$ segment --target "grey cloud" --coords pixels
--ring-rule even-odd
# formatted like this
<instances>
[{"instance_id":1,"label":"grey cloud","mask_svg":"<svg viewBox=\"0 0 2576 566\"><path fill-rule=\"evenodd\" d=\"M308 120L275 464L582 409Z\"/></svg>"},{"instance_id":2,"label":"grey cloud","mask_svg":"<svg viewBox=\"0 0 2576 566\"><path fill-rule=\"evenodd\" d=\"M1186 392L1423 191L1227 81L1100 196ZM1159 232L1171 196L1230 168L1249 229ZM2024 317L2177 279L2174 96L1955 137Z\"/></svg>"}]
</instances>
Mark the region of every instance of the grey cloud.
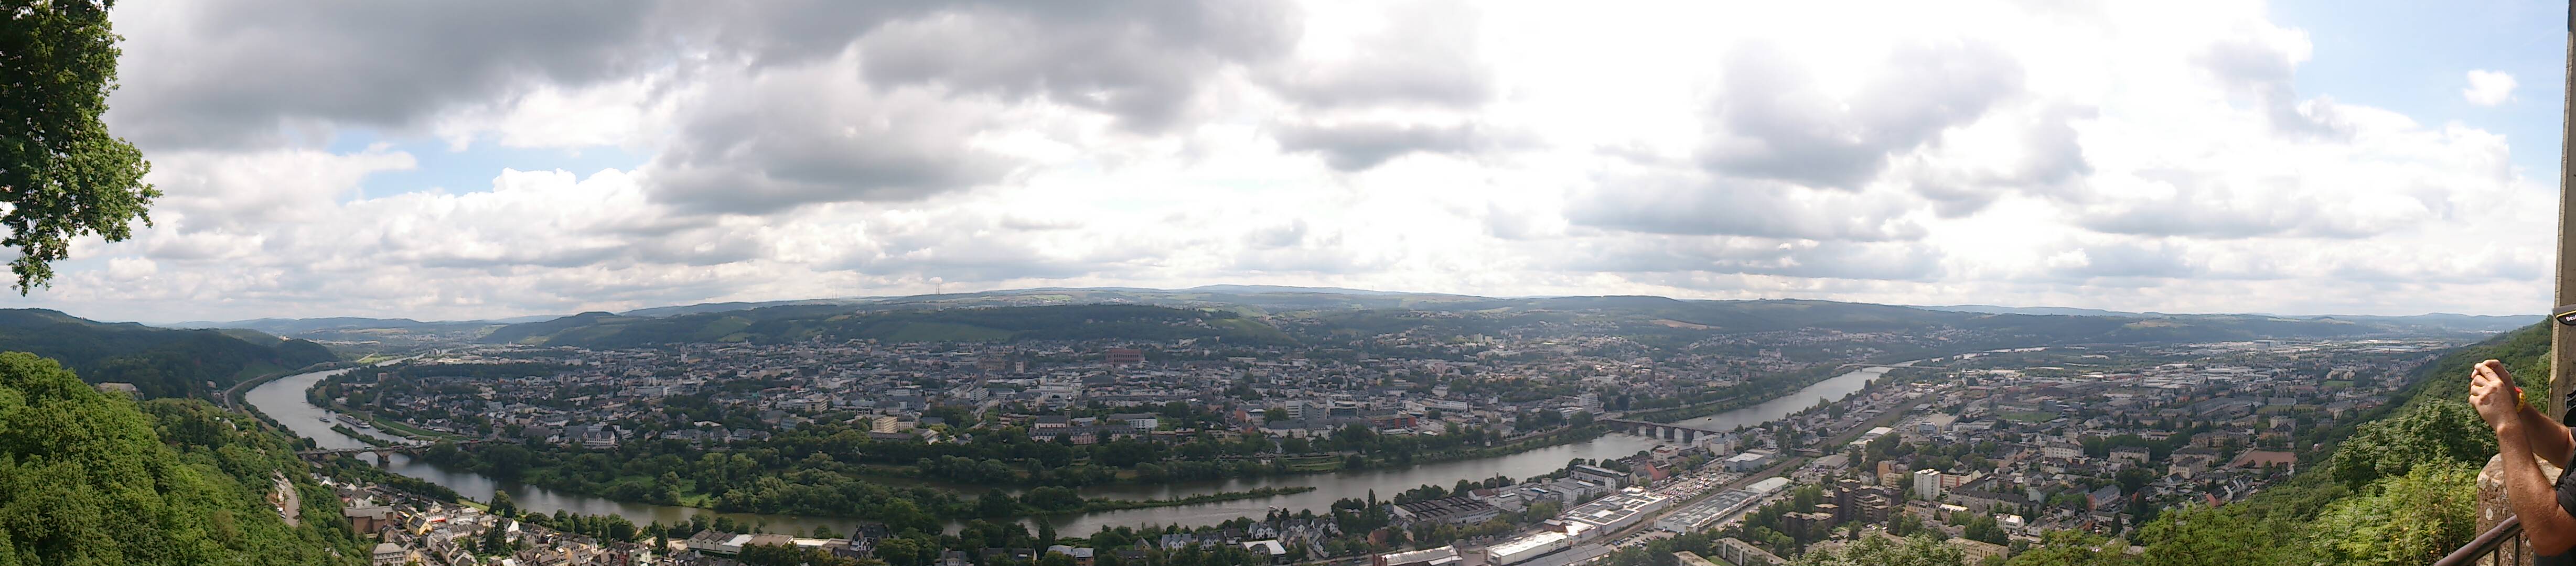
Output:
<instances>
[{"instance_id":1,"label":"grey cloud","mask_svg":"<svg viewBox=\"0 0 2576 566\"><path fill-rule=\"evenodd\" d=\"M1043 252L1021 231L992 231L980 229L1000 224L986 219L950 216L917 225L871 227L875 248L856 251L831 267L870 276L921 279L938 278L948 282L994 282L1018 279L1061 279L1108 271L1117 271L1159 258L1145 246L1113 246L1104 251L1069 257Z\"/></svg>"},{"instance_id":2,"label":"grey cloud","mask_svg":"<svg viewBox=\"0 0 2576 566\"><path fill-rule=\"evenodd\" d=\"M549 249L521 248L507 250L491 254L461 254L451 250L414 250L406 254L414 265L431 268L498 270L523 266L559 269L585 267L606 263L631 253L624 244L602 244L572 246Z\"/></svg>"},{"instance_id":3,"label":"grey cloud","mask_svg":"<svg viewBox=\"0 0 2576 566\"><path fill-rule=\"evenodd\" d=\"M2203 271L2185 261L2178 248L2166 246L2147 247L2129 243L2089 247L2084 250L2087 263L2083 266L2062 270L2065 274L2086 277L2139 277L2166 278L2191 277Z\"/></svg>"},{"instance_id":4,"label":"grey cloud","mask_svg":"<svg viewBox=\"0 0 2576 566\"><path fill-rule=\"evenodd\" d=\"M1721 128L1711 134L1699 157L1704 167L1723 174L1786 181L1821 187L1852 189L1877 176L1892 154L1935 142L1943 130L1975 122L1995 103L2023 92L2023 72L2018 62L1991 46L1980 44L1936 44L1904 49L1891 55L1886 67L1847 102L1818 91L1811 78L1766 44L1750 44L1731 53L1726 64L1724 90L1711 105L1709 122Z\"/></svg>"},{"instance_id":5,"label":"grey cloud","mask_svg":"<svg viewBox=\"0 0 2576 566\"><path fill-rule=\"evenodd\" d=\"M2095 172L2070 122L2077 119L2088 119L2098 115L2094 109L2059 106L2040 113L2024 124L2020 137L2025 158L2016 168L2002 171L1940 172L1915 180L1916 191L1935 202L1935 213L1945 218L1956 218L1975 213L2006 193L2017 191L2058 198L2080 198L2084 178Z\"/></svg>"},{"instance_id":6,"label":"grey cloud","mask_svg":"<svg viewBox=\"0 0 2576 566\"><path fill-rule=\"evenodd\" d=\"M1308 224L1301 219L1288 224L1257 230L1245 236L1247 243L1257 249L1272 249L1293 247L1305 242L1308 232Z\"/></svg>"},{"instance_id":7,"label":"grey cloud","mask_svg":"<svg viewBox=\"0 0 2576 566\"><path fill-rule=\"evenodd\" d=\"M1042 1L999 3L949 11L938 16L892 23L859 40L864 71L871 80L892 83L932 82L964 90L1024 97L1041 96L1057 103L1113 113L1134 130L1160 130L1179 118L1197 95L1203 77L1238 62L1266 60L1286 53L1300 33L1300 22L1283 2L1156 2L1139 0L1099 2L1088 5Z\"/></svg>"},{"instance_id":8,"label":"grey cloud","mask_svg":"<svg viewBox=\"0 0 2576 566\"><path fill-rule=\"evenodd\" d=\"M674 1L644 5L527 2L294 4L249 0L164 6L130 6L120 11L119 28L131 35L110 120L115 130L150 149L285 144L293 131L326 136L331 128L350 126L409 131L440 112L518 96L542 85L578 87L675 66L687 69L700 53L712 61L747 61L756 68L800 64L839 55L855 42L866 44L870 78L902 84L935 83L956 89L1032 97L1108 112L1143 130L1167 126L1193 100L1204 77L1234 63L1257 63L1285 52L1298 34L1297 21L1277 2L1211 4L1133 0L1068 1L812 2L718 5Z\"/></svg>"},{"instance_id":9,"label":"grey cloud","mask_svg":"<svg viewBox=\"0 0 2576 566\"><path fill-rule=\"evenodd\" d=\"M120 29L130 36L110 119L115 131L149 148L211 147L282 143L288 121L307 120L400 129L438 109L486 101L524 88L530 80L578 85L633 73L658 59L635 48L645 40L647 9L603 9L605 5L573 3L488 2L468 8L449 3L342 3L320 4L248 1L167 6L126 6L119 13L150 9L160 12L120 18ZM138 18L193 16L166 30L129 24Z\"/></svg>"},{"instance_id":10,"label":"grey cloud","mask_svg":"<svg viewBox=\"0 0 2576 566\"><path fill-rule=\"evenodd\" d=\"M1078 229L1084 225L1080 222L1068 220L1036 219L1012 215L1001 219L997 224L1002 228L1019 231L1048 231Z\"/></svg>"},{"instance_id":11,"label":"grey cloud","mask_svg":"<svg viewBox=\"0 0 2576 566\"><path fill-rule=\"evenodd\" d=\"M1728 235L1819 240L1885 241L1918 239L1926 233L1923 227L1903 218L1909 211L1901 201L1830 191L1818 191L1770 181L1727 179L1704 180L1648 178L1597 182L1594 190L1576 197L1565 214L1572 224L1644 233L1682 235ZM1792 196L1805 191L1807 198Z\"/></svg>"},{"instance_id":12,"label":"grey cloud","mask_svg":"<svg viewBox=\"0 0 2576 566\"><path fill-rule=\"evenodd\" d=\"M2174 170L2147 171L2141 175L2173 186L2170 195L2148 199L2097 203L2087 209L2075 224L2102 233L2150 236L2185 236L2221 239L2236 239L2271 236L2291 236L2342 239L2366 238L2406 227L2405 223L2370 224L2365 219L2335 212L2343 207L2304 193L2300 186L2305 181L2290 176L2263 180L2259 186L2232 186L2225 181L2206 179L2198 173Z\"/></svg>"},{"instance_id":13,"label":"grey cloud","mask_svg":"<svg viewBox=\"0 0 2576 566\"><path fill-rule=\"evenodd\" d=\"M2352 135L2352 126L2335 113L2331 98L2320 97L2315 103L2303 107L2292 83L2294 68L2289 55L2268 45L2248 39L2235 39L2214 44L2200 54L2194 61L2231 89L2250 96L2262 106L2269 123L2276 132L2299 137L2339 139Z\"/></svg>"},{"instance_id":14,"label":"grey cloud","mask_svg":"<svg viewBox=\"0 0 2576 566\"><path fill-rule=\"evenodd\" d=\"M998 180L1011 166L1005 158L967 146L965 140L983 127L976 106L956 106L915 89L885 93L847 79L842 70L828 64L811 69L772 73L712 97L708 109L685 124L679 140L644 168L653 200L699 213L767 214L813 203L908 201Z\"/></svg>"},{"instance_id":15,"label":"grey cloud","mask_svg":"<svg viewBox=\"0 0 2576 566\"><path fill-rule=\"evenodd\" d=\"M1293 64L1269 69L1260 79L1274 91L1299 104L1323 108L1387 106L1476 107L1496 96L1493 75L1477 49L1482 20L1474 5L1454 2L1412 2L1390 4L1393 14L1385 29L1373 36L1361 39L1358 51L1366 54L1330 64Z\"/></svg>"},{"instance_id":16,"label":"grey cloud","mask_svg":"<svg viewBox=\"0 0 2576 566\"><path fill-rule=\"evenodd\" d=\"M1415 153L1467 154L1498 144L1491 137L1472 124L1445 126L1362 122L1337 124L1284 124L1277 126L1275 136L1283 149L1292 152L1316 152L1324 156L1327 164L1338 170L1355 171L1369 169L1400 156Z\"/></svg>"},{"instance_id":17,"label":"grey cloud","mask_svg":"<svg viewBox=\"0 0 2576 566\"><path fill-rule=\"evenodd\" d=\"M1937 247L1909 242L1856 243L1852 242L1786 242L1764 238L1663 236L1586 241L1562 259L1558 269L1580 272L1589 271L1625 273L1678 273L1687 272L1761 275L1813 278L1928 281L1936 278L1943 272L1940 261L1945 257Z\"/></svg>"},{"instance_id":18,"label":"grey cloud","mask_svg":"<svg viewBox=\"0 0 2576 566\"><path fill-rule=\"evenodd\" d=\"M1489 203L1484 215L1484 226L1487 233L1497 238L1508 240L1532 240L1548 235L1542 232L1541 228L1528 214Z\"/></svg>"},{"instance_id":19,"label":"grey cloud","mask_svg":"<svg viewBox=\"0 0 2576 566\"><path fill-rule=\"evenodd\" d=\"M1233 253L1228 259L1228 268L1250 273L1283 273L1350 274L1371 272L1384 269L1392 262L1385 256L1364 256L1348 245L1344 235L1337 231L1327 234L1313 234L1301 219L1288 225L1253 232L1246 237L1251 247Z\"/></svg>"}]
</instances>

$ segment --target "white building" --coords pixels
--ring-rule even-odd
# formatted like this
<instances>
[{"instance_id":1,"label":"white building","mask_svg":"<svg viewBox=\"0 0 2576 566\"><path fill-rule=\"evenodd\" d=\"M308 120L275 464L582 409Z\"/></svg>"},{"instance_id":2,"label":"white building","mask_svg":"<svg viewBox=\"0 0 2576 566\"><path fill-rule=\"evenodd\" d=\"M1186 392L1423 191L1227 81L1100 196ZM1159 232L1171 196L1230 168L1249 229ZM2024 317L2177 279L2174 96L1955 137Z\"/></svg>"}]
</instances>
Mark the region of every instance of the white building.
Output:
<instances>
[{"instance_id":1,"label":"white building","mask_svg":"<svg viewBox=\"0 0 2576 566\"><path fill-rule=\"evenodd\" d=\"M1936 499L1942 494L1942 474L1935 470L1926 469L1914 471L1913 488L1917 498L1928 500Z\"/></svg>"},{"instance_id":2,"label":"white building","mask_svg":"<svg viewBox=\"0 0 2576 566\"><path fill-rule=\"evenodd\" d=\"M1539 531L1527 535L1502 542L1486 549L1486 563L1495 566L1507 566L1524 562L1536 557L1567 548L1569 544L1569 537L1563 533L1551 531Z\"/></svg>"}]
</instances>

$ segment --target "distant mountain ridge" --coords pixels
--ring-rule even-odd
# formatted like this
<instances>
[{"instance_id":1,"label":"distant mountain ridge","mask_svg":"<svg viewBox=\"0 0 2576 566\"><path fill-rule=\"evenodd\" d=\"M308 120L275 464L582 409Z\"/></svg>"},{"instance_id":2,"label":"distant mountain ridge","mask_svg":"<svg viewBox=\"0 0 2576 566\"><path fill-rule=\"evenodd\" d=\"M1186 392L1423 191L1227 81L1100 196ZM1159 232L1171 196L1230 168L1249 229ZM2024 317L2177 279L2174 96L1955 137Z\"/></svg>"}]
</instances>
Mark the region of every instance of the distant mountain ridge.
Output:
<instances>
[{"instance_id":1,"label":"distant mountain ridge","mask_svg":"<svg viewBox=\"0 0 2576 566\"><path fill-rule=\"evenodd\" d=\"M1992 313L1814 300L1688 300L1649 296L1499 298L1418 294L1361 294L1301 289L1226 288L1214 290L1034 289L795 304L650 317L597 312L497 328L477 342L610 348L686 342L762 342L860 338L900 341L1010 341L1032 339L1114 339L1160 341L1204 337L1232 343L1336 343L1359 337L1400 334L1419 339L1441 340L1551 328L1586 328L1656 347L1679 346L1723 335L1804 330L1930 335L1948 331L1972 332L1982 347L2381 337L2482 337L2499 321L2466 317L2285 317L2265 315L2089 315Z\"/></svg>"},{"instance_id":2,"label":"distant mountain ridge","mask_svg":"<svg viewBox=\"0 0 2576 566\"><path fill-rule=\"evenodd\" d=\"M2542 319L2543 315L2510 316L2434 313L2400 316L2370 315L2278 315L2246 312L2245 316L2263 316L2296 319L2324 319L2432 326L2457 330L2487 332L2504 332L2522 328ZM2229 316L2225 315L2180 315L2151 312L2129 312L2063 307L2014 307L1983 305L1951 305L1947 306L1917 306L1912 308L1938 311L1995 314L2128 317L2135 318L2167 318L2197 316Z\"/></svg>"},{"instance_id":3,"label":"distant mountain ridge","mask_svg":"<svg viewBox=\"0 0 2576 566\"><path fill-rule=\"evenodd\" d=\"M1324 287L1221 284L1169 290L1121 287L1015 289L943 294L702 303L561 316L533 316L494 320L427 322L404 318L339 317L180 323L172 326L203 328L243 328L286 337L328 341L336 344L382 342L391 347L453 341L517 342L571 328L581 321L631 323L601 317L662 318L786 308L808 308L840 313L973 307L1135 304L1185 308L1221 308L1256 316L1283 313L1390 309L1457 312L1496 309L1621 312L1629 315L1668 318L1680 324L1720 327L1779 327L1780 321L1722 323L1719 319L1756 315L1765 309L1716 307L1711 305L1761 305L1766 301L1722 301L1645 296L1567 296L1506 298ZM2462 315L2439 313L2409 316L2224 314L2174 314L2063 307L2019 307L1984 305L1911 306L1776 299L1769 304L1846 305L1954 315L2058 316L2140 320L2196 321L2242 325L2264 320L2353 323L2396 332L2495 333L2527 325L2534 317ZM1868 311L1883 319L1902 311ZM1867 311L1837 308L1838 317Z\"/></svg>"},{"instance_id":4,"label":"distant mountain ridge","mask_svg":"<svg viewBox=\"0 0 2576 566\"><path fill-rule=\"evenodd\" d=\"M78 318L56 311L40 309L0 309L0 351L23 351L59 361L91 382L123 382L133 384L148 397L210 397L214 391L265 372L288 370L337 359L336 355L317 343L299 339L287 339L240 329L173 330L128 323L107 323Z\"/></svg>"}]
</instances>

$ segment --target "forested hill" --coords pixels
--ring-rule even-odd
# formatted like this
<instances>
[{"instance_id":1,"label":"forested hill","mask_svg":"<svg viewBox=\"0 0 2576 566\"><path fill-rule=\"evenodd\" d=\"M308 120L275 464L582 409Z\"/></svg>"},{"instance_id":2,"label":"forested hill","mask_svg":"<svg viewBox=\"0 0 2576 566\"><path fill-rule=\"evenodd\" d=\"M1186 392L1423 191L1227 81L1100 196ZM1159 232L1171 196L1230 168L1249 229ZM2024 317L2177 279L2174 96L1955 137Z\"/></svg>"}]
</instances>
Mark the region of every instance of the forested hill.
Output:
<instances>
[{"instance_id":1,"label":"forested hill","mask_svg":"<svg viewBox=\"0 0 2576 566\"><path fill-rule=\"evenodd\" d=\"M288 340L240 330L170 330L129 323L100 323L44 309L0 309L0 351L22 351L57 360L91 382L131 382L145 397L211 397L215 391L263 373L288 370L337 359L334 354L321 345L303 340Z\"/></svg>"},{"instance_id":2,"label":"forested hill","mask_svg":"<svg viewBox=\"0 0 2576 566\"><path fill-rule=\"evenodd\" d=\"M1160 341L1199 339L1249 345L1288 343L1288 337L1271 325L1230 311L1133 305L1083 305L860 311L838 305L801 305L660 317L621 316L598 311L549 321L502 326L483 338L483 342L581 346L591 348L610 348L684 342L736 342L771 343L816 339L867 339L908 342L1118 339Z\"/></svg>"},{"instance_id":3,"label":"forested hill","mask_svg":"<svg viewBox=\"0 0 2576 566\"><path fill-rule=\"evenodd\" d=\"M21 353L0 354L0 564L122 564L145 565L206 564L285 565L365 564L367 554L341 517L340 504L331 492L308 479L307 466L296 458L294 440L267 424L196 399L162 399L140 402L98 392L52 361ZM303 527L289 526L265 500L279 477L287 478L299 497Z\"/></svg>"},{"instance_id":4,"label":"forested hill","mask_svg":"<svg viewBox=\"0 0 2576 566\"><path fill-rule=\"evenodd\" d=\"M608 348L687 342L769 343L818 339L871 339L900 342L1062 340L1204 340L1243 345L1340 343L1364 337L1399 335L1418 342L1443 342L1462 337L1579 331L1624 337L1651 347L1673 347L1733 334L1800 331L1884 333L1939 341L1937 351L2040 345L2211 342L2264 339L2453 338L2479 335L2474 331L2397 319L2362 321L2331 317L2280 317L2261 315L2166 315L2138 317L1995 314L1925 310L1910 307L1804 300L1696 301L1628 296L1497 299L1452 296L1354 295L1350 304L1327 302L1304 293L1293 296L1122 292L1115 296L1060 290L1044 294L978 294L926 300L896 299L861 304L818 302L660 316L590 312L549 320L501 326L478 338L479 342ZM1378 306L1378 302L1419 300L1399 306ZM1080 301L1136 301L1144 304Z\"/></svg>"},{"instance_id":5,"label":"forested hill","mask_svg":"<svg viewBox=\"0 0 2576 566\"><path fill-rule=\"evenodd\" d=\"M2546 392L2549 327L2534 325L2458 349L2417 370L2416 381L2374 419L2364 421L2326 454L2302 454L2301 462L2324 462L2242 501L2214 508L2171 511L2125 535L2146 550L2135 557L2104 548L2102 538L2070 533L2051 533L2044 547L2011 558L2008 566L2063 566L2086 565L2177 566L2351 564L2430 564L2475 536L2475 475L2497 448L2491 431L2465 402L2470 367L2486 358L2504 361L2526 391Z\"/></svg>"}]
</instances>

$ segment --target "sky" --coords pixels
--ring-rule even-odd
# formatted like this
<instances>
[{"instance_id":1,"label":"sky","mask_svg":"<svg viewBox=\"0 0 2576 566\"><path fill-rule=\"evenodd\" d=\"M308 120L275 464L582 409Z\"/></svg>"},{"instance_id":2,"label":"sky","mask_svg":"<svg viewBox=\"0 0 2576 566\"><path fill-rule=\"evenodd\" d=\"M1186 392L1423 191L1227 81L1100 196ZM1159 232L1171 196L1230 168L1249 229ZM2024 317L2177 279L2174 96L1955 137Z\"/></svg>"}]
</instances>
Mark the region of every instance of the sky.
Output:
<instances>
[{"instance_id":1,"label":"sky","mask_svg":"<svg viewBox=\"0 0 2576 566\"><path fill-rule=\"evenodd\" d=\"M1803 298L1898 304L1983 304L2174 312L2536 314L2548 308L2564 55L2565 5L2545 2L1652 2L1170 1L300 3L125 0L112 19L126 39L107 123L152 161L153 225L123 243L82 238L52 286L0 306L52 308L103 320L169 321L331 316L464 320L722 301L898 295L1054 286L1303 285L1502 296L1635 294L1714 299Z\"/></svg>"}]
</instances>

